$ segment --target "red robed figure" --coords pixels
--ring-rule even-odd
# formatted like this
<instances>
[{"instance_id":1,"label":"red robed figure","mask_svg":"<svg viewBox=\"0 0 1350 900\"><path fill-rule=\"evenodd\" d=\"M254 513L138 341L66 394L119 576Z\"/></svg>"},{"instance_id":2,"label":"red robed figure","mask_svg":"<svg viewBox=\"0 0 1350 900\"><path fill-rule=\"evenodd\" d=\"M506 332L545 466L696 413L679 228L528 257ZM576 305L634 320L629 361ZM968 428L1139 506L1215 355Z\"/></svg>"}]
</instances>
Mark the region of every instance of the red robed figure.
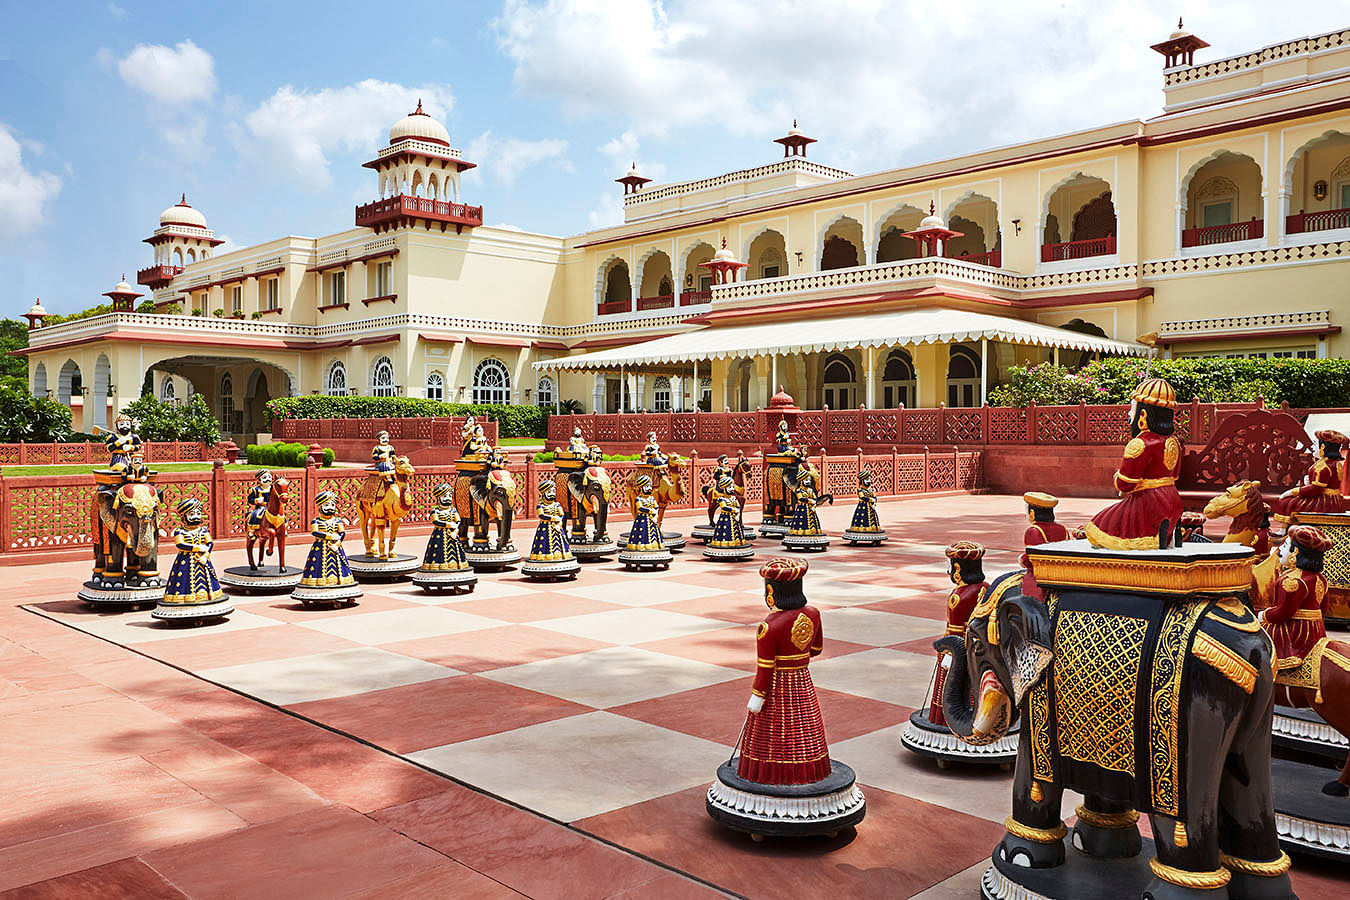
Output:
<instances>
[{"instance_id":1,"label":"red robed figure","mask_svg":"<svg viewBox=\"0 0 1350 900\"><path fill-rule=\"evenodd\" d=\"M949 561L949 576L956 586L949 595L946 614L947 620L944 635L964 635L967 623L975 608L983 598L988 586L983 576L982 561L985 551L984 545L968 540L962 540L949 545L944 551ZM939 653L928 714L929 721L935 725L947 725L940 701L947 671L943 664L944 655Z\"/></svg>"},{"instance_id":2,"label":"red robed figure","mask_svg":"<svg viewBox=\"0 0 1350 900\"><path fill-rule=\"evenodd\" d=\"M1259 615L1276 649L1277 669L1296 665L1304 659L1318 641L1326 636L1323 614L1323 603L1328 585L1326 577L1320 571L1310 571L1295 567L1276 579L1271 606ZM1331 540L1311 526L1294 526L1289 532L1296 549L1305 548L1324 553L1331 548Z\"/></svg>"},{"instance_id":3,"label":"red robed figure","mask_svg":"<svg viewBox=\"0 0 1350 900\"><path fill-rule=\"evenodd\" d=\"M1068 530L1054 519L1054 509L1059 502L1057 498L1050 494L1042 492L1028 492L1023 495L1027 508L1028 519L1031 523L1024 532L1024 546L1029 547L1054 542L1068 540L1070 536ZM1024 552L1018 562L1027 571L1022 580L1021 591L1022 595L1045 599L1035 579L1031 562L1028 554Z\"/></svg>"}]
</instances>

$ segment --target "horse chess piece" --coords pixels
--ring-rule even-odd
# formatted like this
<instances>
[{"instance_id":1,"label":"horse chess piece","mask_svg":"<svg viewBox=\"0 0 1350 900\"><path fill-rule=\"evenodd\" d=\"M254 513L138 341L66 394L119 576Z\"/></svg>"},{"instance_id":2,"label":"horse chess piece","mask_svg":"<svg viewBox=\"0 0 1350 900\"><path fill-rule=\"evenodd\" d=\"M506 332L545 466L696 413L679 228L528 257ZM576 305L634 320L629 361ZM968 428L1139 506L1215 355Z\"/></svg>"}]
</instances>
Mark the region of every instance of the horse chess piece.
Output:
<instances>
[{"instance_id":1,"label":"horse chess piece","mask_svg":"<svg viewBox=\"0 0 1350 900\"><path fill-rule=\"evenodd\" d=\"M1038 546L1042 544L1069 540L1069 531L1055 520L1055 509L1059 502L1058 498L1048 493L1032 491L1023 494L1023 499L1027 509L1028 526L1024 532L1024 547ZM1020 558L1019 563L1026 571L1023 581L1022 592L1028 596L1041 596L1032 571L1029 556L1024 552Z\"/></svg>"},{"instance_id":2,"label":"horse chess piece","mask_svg":"<svg viewBox=\"0 0 1350 900\"><path fill-rule=\"evenodd\" d=\"M831 540L822 527L816 508L826 502L833 503L833 495L819 495L820 477L814 466L807 462L796 469L795 477L788 486L793 496L793 511L788 524L788 531L781 539L782 547L786 550L819 552L828 548Z\"/></svg>"},{"instance_id":3,"label":"horse chess piece","mask_svg":"<svg viewBox=\"0 0 1350 900\"><path fill-rule=\"evenodd\" d=\"M530 554L520 565L521 574L532 580L545 580L574 579L580 570L580 564L571 551L564 528L564 513L561 505L558 501L554 481L544 480L539 485L540 500L537 505L538 522Z\"/></svg>"},{"instance_id":4,"label":"horse chess piece","mask_svg":"<svg viewBox=\"0 0 1350 900\"><path fill-rule=\"evenodd\" d=\"M857 497L858 501L849 526L842 534L842 538L851 545L877 545L885 541L887 536L885 530L881 528L876 510L877 495L872 486L873 477L871 471L865 469L858 474Z\"/></svg>"},{"instance_id":5,"label":"horse chess piece","mask_svg":"<svg viewBox=\"0 0 1350 900\"><path fill-rule=\"evenodd\" d=\"M478 578L469 564L465 550L458 537L460 518L454 506L454 487L444 481L434 486L432 493L437 505L432 512L433 529L428 541L420 568L412 576L413 583L427 592L438 592L448 589L457 594L473 592Z\"/></svg>"},{"instance_id":6,"label":"horse chess piece","mask_svg":"<svg viewBox=\"0 0 1350 900\"><path fill-rule=\"evenodd\" d=\"M299 584L292 591L292 598L307 607L324 604L334 607L353 603L363 593L352 573L342 543L346 534L346 522L338 514L338 501L335 493L325 490L316 495L315 502L319 514L311 522L312 543Z\"/></svg>"},{"instance_id":7,"label":"horse chess piece","mask_svg":"<svg viewBox=\"0 0 1350 900\"><path fill-rule=\"evenodd\" d=\"M840 830L857 825L865 817L866 801L849 766L831 759L816 692L809 671L809 660L823 652L821 613L807 603L802 583L809 566L802 560L775 558L759 569L765 585L765 602L770 611L758 628L756 640L758 663L740 739L730 759L720 766L706 796L705 809L716 822L761 840L766 836L836 835Z\"/></svg>"},{"instance_id":8,"label":"horse chess piece","mask_svg":"<svg viewBox=\"0 0 1350 900\"><path fill-rule=\"evenodd\" d=\"M199 499L189 497L180 501L175 509L183 526L174 531L175 545L178 551L171 567L164 596L150 615L157 620L198 625L226 617L234 611L233 604L225 597L211 560L211 553L214 544L209 528L205 523L203 504Z\"/></svg>"},{"instance_id":9,"label":"horse chess piece","mask_svg":"<svg viewBox=\"0 0 1350 900\"><path fill-rule=\"evenodd\" d=\"M255 473L255 484L250 488L246 497L245 520L247 566L228 567L221 575L221 583L232 592L249 593L288 592L300 583L302 569L287 566L285 560L287 534L286 503L289 498L289 481L284 478L275 478L271 471L263 469ZM275 554L277 558L277 567L269 569L264 560ZM256 546L259 554L255 562L254 551Z\"/></svg>"},{"instance_id":10,"label":"horse chess piece","mask_svg":"<svg viewBox=\"0 0 1350 900\"><path fill-rule=\"evenodd\" d=\"M952 762L998 765L1006 769L1015 761L1018 750L1018 735L1015 726L1007 735L987 744L971 745L955 735L944 717L941 700L946 676L952 664L951 654L939 652L927 707L913 712L901 733L901 742L911 752L934 759L939 768L945 769ZM962 540L949 545L944 552L949 562L949 577L955 586L947 598L947 621L945 635L962 635L972 612L983 599L988 589L983 569L984 546L974 541Z\"/></svg>"},{"instance_id":11,"label":"horse chess piece","mask_svg":"<svg viewBox=\"0 0 1350 900\"><path fill-rule=\"evenodd\" d=\"M636 477L637 496L633 505L634 519L624 548L618 553L618 559L626 568L639 570L650 567L668 569L674 555L664 546L658 518L659 505L652 493L653 487L650 477L644 474Z\"/></svg>"},{"instance_id":12,"label":"horse chess piece","mask_svg":"<svg viewBox=\"0 0 1350 900\"><path fill-rule=\"evenodd\" d=\"M1212 498L1206 505L1202 513L1205 519L1231 518L1229 526L1223 539L1224 543L1240 543L1253 548L1259 560L1268 556L1270 551L1270 531L1272 523L1271 511L1262 494L1260 481L1246 480L1230 486L1222 493Z\"/></svg>"},{"instance_id":13,"label":"horse chess piece","mask_svg":"<svg viewBox=\"0 0 1350 900\"><path fill-rule=\"evenodd\" d=\"M714 486L713 497L718 509L713 536L703 550L703 557L718 561L739 561L754 557L754 546L744 535L740 501L743 491L733 480L732 476L724 473Z\"/></svg>"}]
</instances>

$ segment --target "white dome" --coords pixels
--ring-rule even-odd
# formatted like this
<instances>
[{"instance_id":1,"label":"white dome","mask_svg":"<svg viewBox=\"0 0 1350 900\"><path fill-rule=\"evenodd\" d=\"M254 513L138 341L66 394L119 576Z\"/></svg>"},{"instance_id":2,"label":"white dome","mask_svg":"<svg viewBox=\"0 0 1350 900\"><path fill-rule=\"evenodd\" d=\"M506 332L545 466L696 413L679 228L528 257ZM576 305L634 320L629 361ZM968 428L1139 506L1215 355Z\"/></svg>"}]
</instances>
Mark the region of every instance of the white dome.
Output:
<instances>
[{"instance_id":1,"label":"white dome","mask_svg":"<svg viewBox=\"0 0 1350 900\"><path fill-rule=\"evenodd\" d=\"M635 162L633 162L628 171L626 177L642 177L639 172Z\"/></svg>"},{"instance_id":2,"label":"white dome","mask_svg":"<svg viewBox=\"0 0 1350 900\"><path fill-rule=\"evenodd\" d=\"M46 316L47 312L40 302L40 300L35 300L35 302L28 312L28 315L39 316Z\"/></svg>"},{"instance_id":3,"label":"white dome","mask_svg":"<svg viewBox=\"0 0 1350 900\"><path fill-rule=\"evenodd\" d=\"M946 225L942 217L935 214L931 214L922 219L919 226L920 229L927 229L932 228L945 229Z\"/></svg>"},{"instance_id":4,"label":"white dome","mask_svg":"<svg viewBox=\"0 0 1350 900\"><path fill-rule=\"evenodd\" d=\"M714 254L714 259L719 260L735 260L735 253L729 248L724 246Z\"/></svg>"},{"instance_id":5,"label":"white dome","mask_svg":"<svg viewBox=\"0 0 1350 900\"><path fill-rule=\"evenodd\" d=\"M135 288L126 281L123 275L123 280L119 281L110 293L134 293L136 292Z\"/></svg>"},{"instance_id":6,"label":"white dome","mask_svg":"<svg viewBox=\"0 0 1350 900\"><path fill-rule=\"evenodd\" d=\"M450 143L450 136L444 125L423 111L420 98L416 110L395 123L390 132L390 144L405 139L414 139L427 140L447 145Z\"/></svg>"},{"instance_id":7,"label":"white dome","mask_svg":"<svg viewBox=\"0 0 1350 900\"><path fill-rule=\"evenodd\" d=\"M161 213L160 220L160 225L181 224L203 228L207 228L207 222L203 214L186 203L185 194L179 203L168 208Z\"/></svg>"},{"instance_id":8,"label":"white dome","mask_svg":"<svg viewBox=\"0 0 1350 900\"><path fill-rule=\"evenodd\" d=\"M1190 33L1184 30L1176 30L1169 36L1169 40L1174 40L1185 37L1191 37Z\"/></svg>"}]
</instances>

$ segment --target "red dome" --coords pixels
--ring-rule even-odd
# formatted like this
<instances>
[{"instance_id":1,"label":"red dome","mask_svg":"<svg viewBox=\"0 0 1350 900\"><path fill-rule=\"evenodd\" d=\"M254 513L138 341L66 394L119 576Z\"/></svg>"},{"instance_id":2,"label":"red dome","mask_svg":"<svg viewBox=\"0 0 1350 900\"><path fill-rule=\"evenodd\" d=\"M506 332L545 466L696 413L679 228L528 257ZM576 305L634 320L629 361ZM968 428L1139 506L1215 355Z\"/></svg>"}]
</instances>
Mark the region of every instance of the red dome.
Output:
<instances>
[{"instance_id":1,"label":"red dome","mask_svg":"<svg viewBox=\"0 0 1350 900\"><path fill-rule=\"evenodd\" d=\"M777 391L770 399L768 406L769 410L794 411L798 409L792 396L785 391L781 384Z\"/></svg>"}]
</instances>

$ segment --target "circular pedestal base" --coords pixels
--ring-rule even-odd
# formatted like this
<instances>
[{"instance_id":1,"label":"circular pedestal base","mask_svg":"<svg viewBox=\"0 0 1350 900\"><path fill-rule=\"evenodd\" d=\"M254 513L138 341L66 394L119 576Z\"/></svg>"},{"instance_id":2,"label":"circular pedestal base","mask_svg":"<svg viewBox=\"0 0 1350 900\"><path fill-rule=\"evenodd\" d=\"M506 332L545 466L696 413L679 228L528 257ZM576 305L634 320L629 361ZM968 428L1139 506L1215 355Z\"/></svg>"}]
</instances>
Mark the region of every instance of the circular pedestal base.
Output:
<instances>
[{"instance_id":1,"label":"circular pedestal base","mask_svg":"<svg viewBox=\"0 0 1350 900\"><path fill-rule=\"evenodd\" d=\"M618 559L626 568L633 569L655 568L668 569L674 557L668 550L633 550L623 549L618 554Z\"/></svg>"},{"instance_id":2,"label":"circular pedestal base","mask_svg":"<svg viewBox=\"0 0 1350 900\"><path fill-rule=\"evenodd\" d=\"M800 535L788 534L783 536L781 544L784 549L795 551L818 552L826 550L830 544L830 537L825 533L810 535Z\"/></svg>"},{"instance_id":3,"label":"circular pedestal base","mask_svg":"<svg viewBox=\"0 0 1350 900\"><path fill-rule=\"evenodd\" d=\"M160 602L151 613L154 619L170 622L186 624L204 624L205 620L222 618L234 612L234 606L227 598L222 600L195 604L168 603Z\"/></svg>"},{"instance_id":4,"label":"circular pedestal base","mask_svg":"<svg viewBox=\"0 0 1350 900\"><path fill-rule=\"evenodd\" d=\"M847 542L854 545L877 545L882 543L888 538L884 530L872 532L853 531L852 529L846 529L842 534L842 539Z\"/></svg>"},{"instance_id":5,"label":"circular pedestal base","mask_svg":"<svg viewBox=\"0 0 1350 900\"><path fill-rule=\"evenodd\" d=\"M477 576L471 568L451 571L425 571L419 570L412 575L412 580L415 585L428 592L437 592L449 590L456 594L472 592L477 582Z\"/></svg>"},{"instance_id":6,"label":"circular pedestal base","mask_svg":"<svg viewBox=\"0 0 1350 900\"><path fill-rule=\"evenodd\" d=\"M698 541L704 544L711 540L714 533L714 527L710 525L697 525L692 528L689 537L690 540Z\"/></svg>"},{"instance_id":7,"label":"circular pedestal base","mask_svg":"<svg viewBox=\"0 0 1350 900\"><path fill-rule=\"evenodd\" d=\"M1004 738L987 745L975 746L963 742L945 725L934 724L929 718L927 708L912 713L901 734L901 743L907 749L917 754L934 758L942 769L951 762L985 765L1000 765L1006 769L1015 763L1019 744L1019 737L1016 724Z\"/></svg>"},{"instance_id":8,"label":"circular pedestal base","mask_svg":"<svg viewBox=\"0 0 1350 900\"><path fill-rule=\"evenodd\" d=\"M329 606L333 608L343 605L349 605L364 594L358 584L319 587L313 586L298 586L291 592L291 598L299 602L306 607L323 606Z\"/></svg>"},{"instance_id":9,"label":"circular pedestal base","mask_svg":"<svg viewBox=\"0 0 1350 900\"><path fill-rule=\"evenodd\" d=\"M714 820L725 826L758 837L832 835L842 829L856 825L863 820L866 810L865 798L857 786L853 769L832 759L830 775L818 782L802 785L768 785L748 781L737 776L738 759L734 758L720 766L706 797L706 810Z\"/></svg>"},{"instance_id":10,"label":"circular pedestal base","mask_svg":"<svg viewBox=\"0 0 1350 900\"><path fill-rule=\"evenodd\" d=\"M533 580L554 580L575 578L581 567L579 562L574 557L560 560L533 560L527 559L520 563L519 568L522 575Z\"/></svg>"},{"instance_id":11,"label":"circular pedestal base","mask_svg":"<svg viewBox=\"0 0 1350 900\"><path fill-rule=\"evenodd\" d=\"M579 560L598 560L617 552L618 546L616 542L612 540L600 542L583 542L571 541L570 545L573 555Z\"/></svg>"},{"instance_id":12,"label":"circular pedestal base","mask_svg":"<svg viewBox=\"0 0 1350 900\"><path fill-rule=\"evenodd\" d=\"M1066 837L1065 863L1051 868L1035 869L1000 859L997 848L991 864L981 879L981 895L982 900L1124 900L1140 900L1147 886L1155 879L1148 862L1155 854L1152 840L1143 839L1141 852L1137 856L1121 858L1091 857L1073 848Z\"/></svg>"},{"instance_id":13,"label":"circular pedestal base","mask_svg":"<svg viewBox=\"0 0 1350 900\"><path fill-rule=\"evenodd\" d=\"M246 565L228 568L221 573L219 579L223 587L234 593L255 593L288 592L298 585L303 573L303 569L292 567L259 566L256 570Z\"/></svg>"},{"instance_id":14,"label":"circular pedestal base","mask_svg":"<svg viewBox=\"0 0 1350 900\"><path fill-rule=\"evenodd\" d=\"M1337 779L1338 770L1275 758L1271 767L1275 801L1276 825L1282 847L1289 852L1298 852L1350 862L1350 797L1331 796L1322 792L1323 786Z\"/></svg>"},{"instance_id":15,"label":"circular pedestal base","mask_svg":"<svg viewBox=\"0 0 1350 900\"><path fill-rule=\"evenodd\" d=\"M685 536L679 532L670 532L662 531L662 541L667 550L674 552L682 551L686 547L687 543Z\"/></svg>"},{"instance_id":16,"label":"circular pedestal base","mask_svg":"<svg viewBox=\"0 0 1350 900\"><path fill-rule=\"evenodd\" d=\"M470 566L476 571L482 571L495 572L518 563L522 560L519 551L513 548L502 550L479 550L469 549L466 554Z\"/></svg>"},{"instance_id":17,"label":"circular pedestal base","mask_svg":"<svg viewBox=\"0 0 1350 900\"><path fill-rule=\"evenodd\" d=\"M1337 765L1341 765L1350 749L1350 741L1311 709L1297 709L1276 705L1272 725L1272 744L1278 748L1316 754L1330 759Z\"/></svg>"},{"instance_id":18,"label":"circular pedestal base","mask_svg":"<svg viewBox=\"0 0 1350 900\"><path fill-rule=\"evenodd\" d=\"M389 558L379 558L362 554L348 557L348 563L353 575L360 581L389 581L399 579L417 570L422 563L417 557L406 554L397 554Z\"/></svg>"},{"instance_id":19,"label":"circular pedestal base","mask_svg":"<svg viewBox=\"0 0 1350 900\"><path fill-rule=\"evenodd\" d=\"M758 536L764 538L768 538L779 539L788 534L790 529L786 524L766 523L761 523L758 527Z\"/></svg>"},{"instance_id":20,"label":"circular pedestal base","mask_svg":"<svg viewBox=\"0 0 1350 900\"><path fill-rule=\"evenodd\" d=\"M747 543L738 547L716 547L710 544L703 549L703 557L716 561L739 561L753 558L755 554L754 546Z\"/></svg>"},{"instance_id":21,"label":"circular pedestal base","mask_svg":"<svg viewBox=\"0 0 1350 900\"><path fill-rule=\"evenodd\" d=\"M93 607L117 610L144 609L152 608L164 597L165 589L163 585L139 587L113 587L103 583L90 580L84 583L77 595L78 599Z\"/></svg>"}]
</instances>

